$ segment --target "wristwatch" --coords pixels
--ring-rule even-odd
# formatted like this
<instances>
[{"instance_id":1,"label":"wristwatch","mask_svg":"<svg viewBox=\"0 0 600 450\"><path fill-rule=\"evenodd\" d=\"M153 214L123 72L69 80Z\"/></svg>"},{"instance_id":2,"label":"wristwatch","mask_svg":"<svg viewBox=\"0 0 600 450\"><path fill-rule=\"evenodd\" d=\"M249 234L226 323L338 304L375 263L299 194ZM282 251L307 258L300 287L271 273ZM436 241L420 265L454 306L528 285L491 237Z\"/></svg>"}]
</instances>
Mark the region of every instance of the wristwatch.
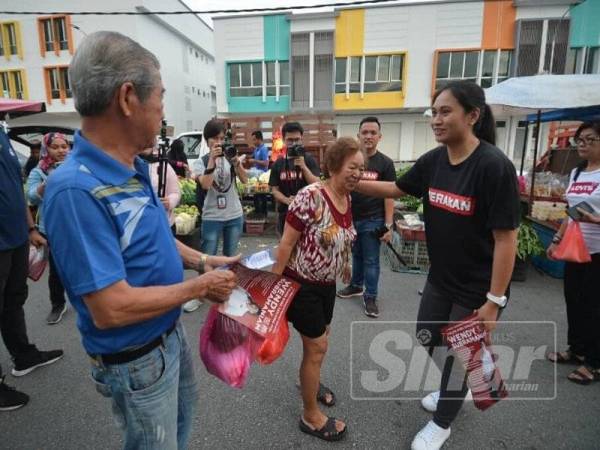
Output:
<instances>
[{"instance_id":1,"label":"wristwatch","mask_svg":"<svg viewBox=\"0 0 600 450\"><path fill-rule=\"evenodd\" d=\"M208 175L212 174L215 170L215 167L211 168L209 168L205 169L204 174L204 175Z\"/></svg>"},{"instance_id":2,"label":"wristwatch","mask_svg":"<svg viewBox=\"0 0 600 450\"><path fill-rule=\"evenodd\" d=\"M393 223L385 223L385 227L389 230L388 231L392 229L393 227Z\"/></svg>"},{"instance_id":3,"label":"wristwatch","mask_svg":"<svg viewBox=\"0 0 600 450\"><path fill-rule=\"evenodd\" d=\"M202 274L206 272L205 268L206 262L207 264L208 255L205 254L201 254L199 262L196 269L199 274Z\"/></svg>"},{"instance_id":4,"label":"wristwatch","mask_svg":"<svg viewBox=\"0 0 600 450\"><path fill-rule=\"evenodd\" d=\"M505 307L507 303L508 298L507 300L506 294L500 297L494 295L489 292L486 295L486 299L496 304L500 307L503 308Z\"/></svg>"}]
</instances>

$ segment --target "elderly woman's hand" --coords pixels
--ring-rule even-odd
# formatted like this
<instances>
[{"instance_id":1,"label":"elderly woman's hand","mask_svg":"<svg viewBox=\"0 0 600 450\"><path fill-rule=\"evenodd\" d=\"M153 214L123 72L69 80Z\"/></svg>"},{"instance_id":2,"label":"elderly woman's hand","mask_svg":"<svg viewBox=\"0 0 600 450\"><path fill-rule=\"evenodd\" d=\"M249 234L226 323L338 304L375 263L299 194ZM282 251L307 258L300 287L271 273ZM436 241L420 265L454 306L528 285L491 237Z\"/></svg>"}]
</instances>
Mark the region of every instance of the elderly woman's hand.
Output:
<instances>
[{"instance_id":1,"label":"elderly woman's hand","mask_svg":"<svg viewBox=\"0 0 600 450\"><path fill-rule=\"evenodd\" d=\"M209 271L214 269L218 267L229 265L238 262L241 258L241 254L231 257L223 256L208 256L206 262L205 267L205 271Z\"/></svg>"}]
</instances>

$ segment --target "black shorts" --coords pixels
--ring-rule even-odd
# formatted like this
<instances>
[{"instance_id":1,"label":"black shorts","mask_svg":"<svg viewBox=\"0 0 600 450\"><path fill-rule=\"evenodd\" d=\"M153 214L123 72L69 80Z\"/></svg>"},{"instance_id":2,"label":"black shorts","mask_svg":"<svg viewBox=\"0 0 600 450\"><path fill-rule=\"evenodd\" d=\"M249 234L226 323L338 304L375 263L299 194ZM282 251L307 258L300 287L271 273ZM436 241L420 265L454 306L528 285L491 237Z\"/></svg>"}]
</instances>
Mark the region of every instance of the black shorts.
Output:
<instances>
[{"instance_id":1,"label":"black shorts","mask_svg":"<svg viewBox=\"0 0 600 450\"><path fill-rule=\"evenodd\" d=\"M335 284L330 285L309 283L305 281L300 281L301 287L292 302L287 312L287 318L298 332L303 335L310 338L318 338L324 334L327 326L331 323L334 309L336 294L336 288Z\"/></svg>"}]
</instances>

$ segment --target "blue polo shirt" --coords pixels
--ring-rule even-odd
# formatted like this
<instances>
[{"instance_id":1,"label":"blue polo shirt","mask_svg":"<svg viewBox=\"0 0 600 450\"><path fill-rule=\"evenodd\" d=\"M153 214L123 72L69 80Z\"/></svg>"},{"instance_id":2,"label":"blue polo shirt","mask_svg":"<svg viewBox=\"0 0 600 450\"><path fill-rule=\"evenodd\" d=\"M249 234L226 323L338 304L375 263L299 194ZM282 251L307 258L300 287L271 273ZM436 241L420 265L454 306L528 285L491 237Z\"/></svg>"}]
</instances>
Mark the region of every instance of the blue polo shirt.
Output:
<instances>
[{"instance_id":1,"label":"blue polo shirt","mask_svg":"<svg viewBox=\"0 0 600 450\"><path fill-rule=\"evenodd\" d=\"M253 159L254 159L262 161L267 161L269 157L268 153L268 149L264 143L263 143L254 150L253 155ZM255 168L261 171L262 172L266 172L268 169L255 163Z\"/></svg>"},{"instance_id":2,"label":"blue polo shirt","mask_svg":"<svg viewBox=\"0 0 600 450\"><path fill-rule=\"evenodd\" d=\"M59 274L78 316L77 322L86 352L93 354L107 354L121 351L129 347L142 345L151 341L166 331L179 317L181 308L177 307L158 317L124 327L101 330L95 327L90 313L83 300L83 296L100 290L122 280L134 287L176 284L183 280L183 262L177 250L164 209L152 188L147 164L138 157L135 161L135 170L123 165L89 142L77 131L74 138L74 146L69 158L50 175L45 193L44 212L46 230Z\"/></svg>"},{"instance_id":3,"label":"blue polo shirt","mask_svg":"<svg viewBox=\"0 0 600 450\"><path fill-rule=\"evenodd\" d=\"M28 229L26 215L26 207L20 166L17 155L12 147L8 137L0 125L0 251L10 250L24 245L28 239Z\"/></svg>"}]
</instances>

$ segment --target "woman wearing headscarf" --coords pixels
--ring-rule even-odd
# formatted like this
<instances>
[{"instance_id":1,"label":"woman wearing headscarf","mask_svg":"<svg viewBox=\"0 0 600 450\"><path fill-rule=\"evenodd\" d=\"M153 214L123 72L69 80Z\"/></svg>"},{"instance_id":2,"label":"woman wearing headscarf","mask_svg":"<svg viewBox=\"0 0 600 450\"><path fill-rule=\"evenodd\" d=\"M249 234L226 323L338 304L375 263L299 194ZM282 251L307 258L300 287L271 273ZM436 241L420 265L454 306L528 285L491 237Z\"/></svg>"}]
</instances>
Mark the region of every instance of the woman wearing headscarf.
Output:
<instances>
[{"instance_id":1,"label":"woman wearing headscarf","mask_svg":"<svg viewBox=\"0 0 600 450\"><path fill-rule=\"evenodd\" d=\"M63 134L59 133L48 133L43 136L40 155L40 159L37 166L30 173L27 182L27 196L31 205L38 207L38 211L37 220L40 233L45 237L44 219L42 213L42 207L47 179L54 169L58 167L66 158L70 150L70 146ZM48 283L52 308L46 320L48 324L54 324L59 323L67 309L64 287L58 275L51 252L49 252L49 274Z\"/></svg>"}]
</instances>

